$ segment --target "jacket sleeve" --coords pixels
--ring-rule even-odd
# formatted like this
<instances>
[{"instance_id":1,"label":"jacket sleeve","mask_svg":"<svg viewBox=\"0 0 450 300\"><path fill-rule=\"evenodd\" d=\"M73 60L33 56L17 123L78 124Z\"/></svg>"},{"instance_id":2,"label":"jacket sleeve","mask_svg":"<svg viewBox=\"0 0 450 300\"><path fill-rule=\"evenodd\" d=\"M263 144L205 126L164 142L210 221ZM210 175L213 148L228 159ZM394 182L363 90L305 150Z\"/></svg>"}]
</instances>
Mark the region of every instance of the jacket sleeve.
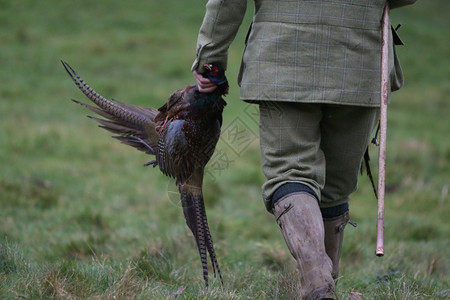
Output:
<instances>
[{"instance_id":1,"label":"jacket sleeve","mask_svg":"<svg viewBox=\"0 0 450 300\"><path fill-rule=\"evenodd\" d=\"M202 72L202 65L208 63L218 63L226 69L227 65L228 49L234 39L241 24L247 8L247 0L209 0L206 6L206 12L198 35L197 46L197 51L196 58L192 66L192 71L196 70Z\"/></svg>"},{"instance_id":2,"label":"jacket sleeve","mask_svg":"<svg viewBox=\"0 0 450 300\"><path fill-rule=\"evenodd\" d=\"M390 9L394 9L402 6L414 4L417 1L415 0L388 0Z\"/></svg>"}]
</instances>

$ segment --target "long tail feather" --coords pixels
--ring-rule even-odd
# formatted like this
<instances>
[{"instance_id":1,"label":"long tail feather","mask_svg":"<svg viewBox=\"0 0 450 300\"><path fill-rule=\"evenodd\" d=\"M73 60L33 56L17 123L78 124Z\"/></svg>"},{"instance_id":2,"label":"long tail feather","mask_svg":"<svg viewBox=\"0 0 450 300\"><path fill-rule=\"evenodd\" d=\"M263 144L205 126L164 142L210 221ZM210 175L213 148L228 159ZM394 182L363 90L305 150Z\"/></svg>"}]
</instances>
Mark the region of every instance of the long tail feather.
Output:
<instances>
[{"instance_id":1,"label":"long tail feather","mask_svg":"<svg viewBox=\"0 0 450 300\"><path fill-rule=\"evenodd\" d=\"M93 102L99 107L109 114L109 115L114 116L114 119L120 119L121 121L125 121L135 126L142 127L147 123L150 116L144 116L135 111L129 109L129 107L126 108L119 105L110 101L102 96L90 87L75 71L67 62L61 61L65 69L79 89ZM157 114L155 109L155 113L153 116Z\"/></svg>"},{"instance_id":2,"label":"long tail feather","mask_svg":"<svg viewBox=\"0 0 450 300\"><path fill-rule=\"evenodd\" d=\"M214 276L218 275L220 280L223 286L223 280L220 269L215 252L213 243L212 238L210 232L205 209L203 199L202 200L202 218L203 226L205 230L205 240L207 248L210 258L214 274Z\"/></svg>"},{"instance_id":3,"label":"long tail feather","mask_svg":"<svg viewBox=\"0 0 450 300\"><path fill-rule=\"evenodd\" d=\"M208 276L207 253L207 246L205 240L205 231L203 219L201 215L203 200L201 193L197 194L198 193L193 194L191 188L185 189L186 185L180 185L180 192L181 200L186 221L186 223L192 232L196 241L201 261L204 281L206 286L208 286Z\"/></svg>"},{"instance_id":4,"label":"long tail feather","mask_svg":"<svg viewBox=\"0 0 450 300\"><path fill-rule=\"evenodd\" d=\"M159 137L154 119L158 112L156 109L126 104L119 101L112 102L99 94L88 85L75 71L68 63L61 61L65 69L82 93L91 100L96 106L86 104L77 100L71 99L76 103L81 105L104 118L90 117L100 123L100 127L119 135L115 137L123 143L134 147L149 154L155 155Z\"/></svg>"}]
</instances>

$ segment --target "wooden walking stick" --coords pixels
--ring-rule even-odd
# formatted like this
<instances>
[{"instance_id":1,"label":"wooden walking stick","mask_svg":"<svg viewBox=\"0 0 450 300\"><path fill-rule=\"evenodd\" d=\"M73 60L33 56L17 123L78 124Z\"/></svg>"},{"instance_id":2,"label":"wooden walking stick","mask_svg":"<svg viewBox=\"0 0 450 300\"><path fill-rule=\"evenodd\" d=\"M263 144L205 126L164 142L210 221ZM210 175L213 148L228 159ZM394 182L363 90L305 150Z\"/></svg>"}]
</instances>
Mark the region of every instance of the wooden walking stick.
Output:
<instances>
[{"instance_id":1,"label":"wooden walking stick","mask_svg":"<svg viewBox=\"0 0 450 300\"><path fill-rule=\"evenodd\" d=\"M389 96L389 85L388 81L389 77L388 62L389 40L389 32L390 28L389 23L389 5L386 3L382 19L382 38L381 61L381 90L380 113L380 132L379 155L378 187L377 197L378 199L377 228L377 233L376 256L384 256L384 250L383 239L384 233L384 209L385 187L385 172L386 150L387 117L387 108Z\"/></svg>"}]
</instances>

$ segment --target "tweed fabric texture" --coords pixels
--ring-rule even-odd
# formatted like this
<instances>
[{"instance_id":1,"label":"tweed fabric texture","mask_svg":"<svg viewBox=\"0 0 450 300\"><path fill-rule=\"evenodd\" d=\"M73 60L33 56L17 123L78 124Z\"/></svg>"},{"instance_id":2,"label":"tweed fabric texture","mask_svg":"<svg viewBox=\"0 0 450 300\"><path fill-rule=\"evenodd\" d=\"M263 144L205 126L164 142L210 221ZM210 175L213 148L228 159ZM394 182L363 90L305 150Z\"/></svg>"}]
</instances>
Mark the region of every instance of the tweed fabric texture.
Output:
<instances>
[{"instance_id":1,"label":"tweed fabric texture","mask_svg":"<svg viewBox=\"0 0 450 300\"><path fill-rule=\"evenodd\" d=\"M379 30L364 30L326 25L317 25L301 24L301 31L298 24L291 24L268 22L257 22L253 25L243 60L241 86L241 98L245 100L271 100L301 102L313 102L371 106L377 106L380 101L380 62L379 58L380 48Z\"/></svg>"},{"instance_id":2,"label":"tweed fabric texture","mask_svg":"<svg viewBox=\"0 0 450 300\"><path fill-rule=\"evenodd\" d=\"M271 211L272 195L280 186L288 182L297 182L307 185L319 196L321 208L337 206L348 202L351 194L357 187L357 182L362 160L372 132L378 119L379 109L370 107L281 102L260 102L260 135L261 158L263 172L267 179L263 186L263 197L267 210Z\"/></svg>"},{"instance_id":3,"label":"tweed fabric texture","mask_svg":"<svg viewBox=\"0 0 450 300\"><path fill-rule=\"evenodd\" d=\"M342 104L368 106L378 106L380 101L380 80L381 18L385 0L255 0L255 12L242 61L239 82L241 86L241 99L251 101L280 101ZM197 57L191 69L201 71L204 63L219 63L226 67L229 47L241 24L247 8L247 0L208 0L206 12L198 37ZM391 90L399 89L403 83L401 68L395 55L391 38L390 49ZM391 5L400 6L413 1L392 0Z\"/></svg>"}]
</instances>

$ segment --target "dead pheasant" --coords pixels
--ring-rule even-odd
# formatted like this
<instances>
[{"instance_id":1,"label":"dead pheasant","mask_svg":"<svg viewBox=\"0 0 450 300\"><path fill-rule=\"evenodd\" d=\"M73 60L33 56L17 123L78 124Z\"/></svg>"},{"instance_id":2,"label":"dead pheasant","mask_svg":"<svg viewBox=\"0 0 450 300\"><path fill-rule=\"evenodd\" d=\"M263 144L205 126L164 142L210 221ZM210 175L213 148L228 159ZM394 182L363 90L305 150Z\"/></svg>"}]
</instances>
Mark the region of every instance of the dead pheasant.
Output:
<instances>
[{"instance_id":1,"label":"dead pheasant","mask_svg":"<svg viewBox=\"0 0 450 300\"><path fill-rule=\"evenodd\" d=\"M175 91L164 105L159 109L137 106L108 100L93 90L67 63L62 61L64 67L79 89L96 105L94 106L82 103L76 100L72 100L104 118L89 117L99 122L101 127L116 134L115 138L148 154L154 155L155 159L145 164L156 166L166 175L175 178L180 194L184 215L188 226L194 235L200 256L205 284L208 286L208 275L207 254L209 254L214 273L218 275L222 283L222 278L215 252L207 220L202 191L203 174L205 166L212 156L219 137L222 123L222 112L226 103L222 97L228 90L228 85L222 68L216 65L205 65L205 76L218 84L218 88L212 93L203 93L199 92L196 85L189 85L182 89Z\"/></svg>"}]
</instances>

